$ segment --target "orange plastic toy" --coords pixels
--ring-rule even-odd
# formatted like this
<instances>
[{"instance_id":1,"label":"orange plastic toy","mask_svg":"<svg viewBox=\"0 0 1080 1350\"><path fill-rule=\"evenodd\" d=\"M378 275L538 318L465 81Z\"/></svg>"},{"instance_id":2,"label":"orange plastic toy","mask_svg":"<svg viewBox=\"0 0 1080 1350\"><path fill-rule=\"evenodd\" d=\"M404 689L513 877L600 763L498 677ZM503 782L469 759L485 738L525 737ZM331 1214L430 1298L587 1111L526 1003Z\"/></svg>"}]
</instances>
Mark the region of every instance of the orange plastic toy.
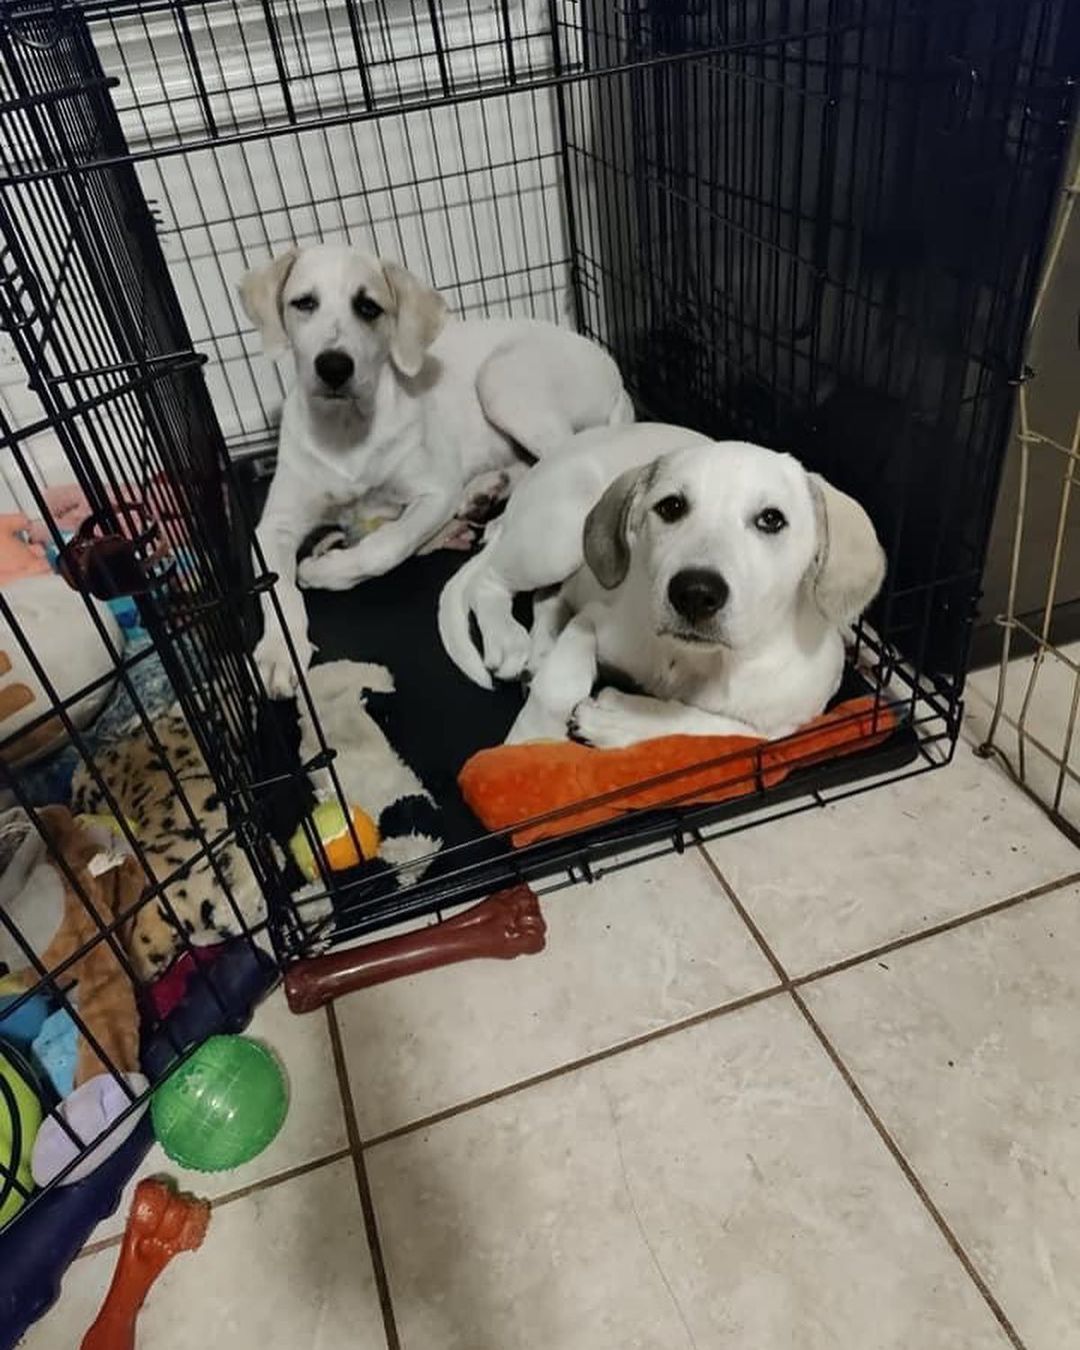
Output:
<instances>
[{"instance_id":1,"label":"orange plastic toy","mask_svg":"<svg viewBox=\"0 0 1080 1350\"><path fill-rule=\"evenodd\" d=\"M81 1350L134 1350L136 1319L152 1285L172 1258L181 1252L197 1249L204 1240L210 1216L209 1203L178 1194L160 1181L146 1179L139 1183L129 1216L119 1258L111 1285L97 1318L82 1341Z\"/></svg>"},{"instance_id":2,"label":"orange plastic toy","mask_svg":"<svg viewBox=\"0 0 1080 1350\"><path fill-rule=\"evenodd\" d=\"M645 741L623 749L597 749L570 742L534 742L500 746L476 752L464 765L457 781L468 806L489 830L512 828L511 840L518 847L612 820L631 811L667 805L723 802L778 784L793 770L878 744L894 730L897 720L892 710L868 695L844 701L791 736L772 742L741 736L669 736Z\"/></svg>"}]
</instances>

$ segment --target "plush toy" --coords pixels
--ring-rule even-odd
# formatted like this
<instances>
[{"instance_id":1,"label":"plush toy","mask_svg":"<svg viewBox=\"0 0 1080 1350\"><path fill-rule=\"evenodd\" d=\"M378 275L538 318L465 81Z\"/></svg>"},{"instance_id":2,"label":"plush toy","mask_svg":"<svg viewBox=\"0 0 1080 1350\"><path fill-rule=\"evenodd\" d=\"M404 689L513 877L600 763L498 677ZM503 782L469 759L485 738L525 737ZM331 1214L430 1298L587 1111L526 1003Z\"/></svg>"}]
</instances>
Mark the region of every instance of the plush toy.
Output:
<instances>
[{"instance_id":1,"label":"plush toy","mask_svg":"<svg viewBox=\"0 0 1080 1350\"><path fill-rule=\"evenodd\" d=\"M113 944L100 936L100 925L109 925L135 905L144 888L144 875L132 858L111 859L102 870L100 844L74 820L66 807L46 807L37 815L41 833L31 828L0 881L0 905L47 972L64 966L64 992L88 1034L77 1037L71 1093L57 1110L87 1145L100 1136L148 1085L138 1070L139 1027L134 987ZM54 1115L46 1118L35 1140L32 1166L35 1182L46 1185L74 1158L78 1150ZM0 927L0 962L29 989L40 983L39 973L4 924ZM65 1180L78 1180L119 1144L138 1120L135 1112L125 1120L125 1129L114 1133Z\"/></svg>"},{"instance_id":2,"label":"plush toy","mask_svg":"<svg viewBox=\"0 0 1080 1350\"><path fill-rule=\"evenodd\" d=\"M515 481L526 466L522 463L518 472L501 469L484 471L466 485L458 510L442 528L417 550L419 557L440 551L470 552L482 536L486 525L493 519L509 496ZM335 549L353 545L401 515L401 508L386 507L373 513L367 505L354 510L347 510L336 524L324 526L310 534L305 542L305 556L316 557Z\"/></svg>"},{"instance_id":3,"label":"plush toy","mask_svg":"<svg viewBox=\"0 0 1080 1350\"><path fill-rule=\"evenodd\" d=\"M881 743L896 726L895 715L870 696L844 701L793 735L773 743L744 736L666 736L618 749L598 749L571 742L535 742L501 746L480 751L468 760L459 774L459 787L472 812L492 831L512 828L511 840L516 847L604 823L632 811L665 806L723 802L778 784L792 770Z\"/></svg>"},{"instance_id":4,"label":"plush toy","mask_svg":"<svg viewBox=\"0 0 1080 1350\"><path fill-rule=\"evenodd\" d=\"M438 812L431 797L414 773L398 756L364 706L367 693L392 693L395 685L389 671L379 665L341 660L313 666L305 676L326 744L336 751L333 765L345 799L375 822L378 857L390 867L399 867L398 880L403 885L423 875L428 859L442 844ZM300 753L306 762L315 756L321 747L304 701L299 702L301 733ZM324 802L336 801L330 770L320 770L312 775L313 785Z\"/></svg>"},{"instance_id":5,"label":"plush toy","mask_svg":"<svg viewBox=\"0 0 1080 1350\"><path fill-rule=\"evenodd\" d=\"M120 650L120 629L105 603L86 600L56 574L24 575L4 585L2 593L14 622L0 613L0 734L5 740L25 725L35 723L25 734L6 744L1 757L9 770L29 763L68 743L68 734L60 717L54 714L42 722L36 721L53 706L24 648L25 643L47 675L59 698L65 699L99 680L100 684L68 707L69 717L79 730L93 720L109 697L114 683L106 678L114 668L113 652ZM108 641L102 639L87 606L93 603Z\"/></svg>"},{"instance_id":6,"label":"plush toy","mask_svg":"<svg viewBox=\"0 0 1080 1350\"><path fill-rule=\"evenodd\" d=\"M218 877L223 876L245 924L252 929L265 918L265 901L245 852L234 842L215 850L216 871L202 846L164 765L171 765L207 839L215 839L229 826L226 809L180 706L176 705L152 723L153 737L137 719L130 727L127 736L99 750L95 765L138 842L154 877L164 879L190 863L189 869L166 888L168 907L157 902L141 907L124 939L135 971L147 981L163 973L182 949L182 931L193 945L214 945L241 932L241 926ZM73 810L97 817L109 812L109 804L93 776L80 764L72 785ZM143 886L149 883L144 873L139 871Z\"/></svg>"},{"instance_id":7,"label":"plush toy","mask_svg":"<svg viewBox=\"0 0 1080 1350\"><path fill-rule=\"evenodd\" d=\"M45 550L41 543L33 542L31 536L31 522L24 514L0 514L0 587L6 586L11 582L21 577L40 574L47 574L50 570Z\"/></svg>"}]
</instances>

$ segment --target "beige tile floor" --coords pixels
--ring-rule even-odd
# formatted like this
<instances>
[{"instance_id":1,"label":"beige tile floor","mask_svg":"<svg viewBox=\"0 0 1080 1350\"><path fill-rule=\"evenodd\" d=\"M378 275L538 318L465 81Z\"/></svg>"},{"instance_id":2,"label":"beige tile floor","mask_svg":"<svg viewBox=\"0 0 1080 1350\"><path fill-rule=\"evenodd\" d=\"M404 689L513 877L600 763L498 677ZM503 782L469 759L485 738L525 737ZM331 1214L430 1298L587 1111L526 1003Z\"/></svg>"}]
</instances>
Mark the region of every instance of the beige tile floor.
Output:
<instances>
[{"instance_id":1,"label":"beige tile floor","mask_svg":"<svg viewBox=\"0 0 1080 1350\"><path fill-rule=\"evenodd\" d=\"M175 1261L155 1288L139 1325L141 1350L729 1350L1066 1350L1080 1340L1080 854L993 762L977 759L966 740L949 767L642 866L545 898L549 945L540 957L453 968L343 999L332 1014L292 1019L276 996L253 1028L282 1055L294 1091L290 1122L270 1152L234 1176L177 1179L214 1199L205 1248ZM72 1350L94 1315L115 1262L118 1215L68 1272L60 1303L27 1339L24 1350ZM151 1156L146 1172L170 1171L162 1155ZM975 706L968 736L981 734Z\"/></svg>"},{"instance_id":2,"label":"beige tile floor","mask_svg":"<svg viewBox=\"0 0 1080 1350\"><path fill-rule=\"evenodd\" d=\"M1012 761L1014 770L1023 769L1023 779L1043 800L1059 802L1059 812L1079 832L1080 828L1080 641L1064 644L1059 652L1048 651L1037 665L1031 655L1013 660L1007 668L1002 717L995 740ZM998 669L975 671L968 682L968 716L972 734L985 734L998 692ZM1021 738L1025 752L1022 767L1019 754ZM1062 760L1067 768L1061 772Z\"/></svg>"}]
</instances>

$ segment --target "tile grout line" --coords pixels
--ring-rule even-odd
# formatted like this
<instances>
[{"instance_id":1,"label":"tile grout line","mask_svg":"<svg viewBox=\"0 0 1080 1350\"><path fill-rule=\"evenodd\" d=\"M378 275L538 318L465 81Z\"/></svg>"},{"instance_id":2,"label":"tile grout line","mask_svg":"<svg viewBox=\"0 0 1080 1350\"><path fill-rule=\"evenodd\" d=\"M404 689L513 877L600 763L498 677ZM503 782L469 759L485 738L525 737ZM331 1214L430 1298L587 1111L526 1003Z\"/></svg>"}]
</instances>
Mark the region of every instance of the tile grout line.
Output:
<instances>
[{"instance_id":1,"label":"tile grout line","mask_svg":"<svg viewBox=\"0 0 1080 1350\"><path fill-rule=\"evenodd\" d=\"M492 1103L509 1097L641 1047L766 1000L784 992L782 984L775 984L645 1033L631 1039L561 1064L539 1073L393 1128L368 1139L363 1146L368 1150L407 1136Z\"/></svg>"},{"instance_id":2,"label":"tile grout line","mask_svg":"<svg viewBox=\"0 0 1080 1350\"><path fill-rule=\"evenodd\" d=\"M389 1350L401 1350L364 1157L365 1150L416 1132L520 1092L774 997L780 993L788 993L995 1317L1017 1350L1024 1350L1023 1343L912 1168L862 1092L841 1057L800 996L800 988L872 960L1080 882L1080 872L1070 873L988 905L793 978L788 975L704 844L695 849L739 915L778 978L778 983L608 1048L561 1065L372 1137L365 1143L360 1137L337 1020L331 1004L327 1009L327 1021L349 1146L209 1200L214 1210L352 1157ZM83 1246L76 1260L120 1246L123 1232Z\"/></svg>"},{"instance_id":3,"label":"tile grout line","mask_svg":"<svg viewBox=\"0 0 1080 1350\"><path fill-rule=\"evenodd\" d=\"M1080 870L1019 892L985 906L900 937L831 964L791 978L792 987L799 988L910 946L1006 911L1023 903L1080 883Z\"/></svg>"},{"instance_id":4,"label":"tile grout line","mask_svg":"<svg viewBox=\"0 0 1080 1350\"><path fill-rule=\"evenodd\" d=\"M363 1142L360 1134L340 1030L333 1003L326 1005L327 1023L347 1133L369 1250L388 1350L401 1350L390 1288L366 1165Z\"/></svg>"},{"instance_id":5,"label":"tile grout line","mask_svg":"<svg viewBox=\"0 0 1080 1350\"><path fill-rule=\"evenodd\" d=\"M934 1223L965 1271L1015 1350L1026 1350L1011 1321L950 1225L930 1195L926 1187L856 1081L850 1070L795 988L790 988L790 996L814 1035Z\"/></svg>"},{"instance_id":6,"label":"tile grout line","mask_svg":"<svg viewBox=\"0 0 1080 1350\"><path fill-rule=\"evenodd\" d=\"M686 1030L784 992L791 993L813 983L971 923L999 914L1028 901L1080 883L1080 871L1065 875L948 920L795 977L789 977L756 938L781 982L608 1048L580 1058L376 1135L355 1147L362 1150L386 1143L501 1099L662 1038ZM210 1200L214 1209L286 1182L353 1155L353 1145ZM704 864L729 899L734 900L732 890L705 845L696 846ZM75 1259L91 1256L121 1244L123 1232L85 1245ZM347 1095L339 1074L344 1066L334 1060L347 1121L352 1108L351 1095ZM742 910L741 902L735 901L737 910L754 935L754 926Z\"/></svg>"},{"instance_id":7,"label":"tile grout line","mask_svg":"<svg viewBox=\"0 0 1080 1350\"><path fill-rule=\"evenodd\" d=\"M789 976L778 960L774 958L766 941L705 845L697 844L697 849L703 856L707 866L749 929L785 988L798 988L853 968L907 947L1008 910L1025 902L1080 884L1080 871L1067 873L976 909L969 911L826 965L796 976Z\"/></svg>"},{"instance_id":8,"label":"tile grout line","mask_svg":"<svg viewBox=\"0 0 1080 1350\"><path fill-rule=\"evenodd\" d=\"M248 1185L215 1197L204 1197L212 1211L226 1206L255 1194L310 1174L350 1156L350 1149L346 1147L286 1170L272 1174ZM82 1247L74 1260L79 1260L120 1245L124 1237L124 1230L117 1234L88 1243ZM173 1180L168 1174L148 1173L148 1177L161 1176L167 1181ZM192 1193L184 1187L177 1187L180 1194Z\"/></svg>"},{"instance_id":9,"label":"tile grout line","mask_svg":"<svg viewBox=\"0 0 1080 1350\"><path fill-rule=\"evenodd\" d=\"M721 886L762 952L784 984L786 991L837 1072L980 1295L1015 1350L1027 1350L1002 1307L885 1124L871 1104L837 1049L808 1007L795 983L790 978L769 944L722 872L709 857L709 861ZM1013 897L1013 903L1018 903L1027 896Z\"/></svg>"},{"instance_id":10,"label":"tile grout line","mask_svg":"<svg viewBox=\"0 0 1080 1350\"><path fill-rule=\"evenodd\" d=\"M705 845L699 843L697 847L718 884L775 974L783 991L790 992L792 988L791 978L741 901Z\"/></svg>"},{"instance_id":11,"label":"tile grout line","mask_svg":"<svg viewBox=\"0 0 1080 1350\"><path fill-rule=\"evenodd\" d=\"M1080 871L1067 875L924 930L900 938L828 966L791 978L771 960L778 983L612 1046L573 1060L377 1134L365 1141L364 1148L370 1149L417 1132L557 1078L636 1049L655 1040L679 1033L756 1003L872 960L896 950L1009 908L1080 881ZM697 846L704 864L729 900L732 892L705 848Z\"/></svg>"}]
</instances>

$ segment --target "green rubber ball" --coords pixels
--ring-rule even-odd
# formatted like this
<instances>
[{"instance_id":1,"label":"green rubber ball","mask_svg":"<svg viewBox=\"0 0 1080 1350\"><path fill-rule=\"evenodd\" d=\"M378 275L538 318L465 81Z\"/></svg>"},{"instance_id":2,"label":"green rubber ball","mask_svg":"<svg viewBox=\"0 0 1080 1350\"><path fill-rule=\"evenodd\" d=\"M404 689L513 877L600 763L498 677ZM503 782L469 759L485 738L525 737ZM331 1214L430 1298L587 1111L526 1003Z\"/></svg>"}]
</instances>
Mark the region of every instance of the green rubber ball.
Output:
<instances>
[{"instance_id":1,"label":"green rubber ball","mask_svg":"<svg viewBox=\"0 0 1080 1350\"><path fill-rule=\"evenodd\" d=\"M284 1075L276 1057L260 1043L239 1035L217 1035L210 1038L155 1090L151 1104L151 1115L155 1136L171 1159L185 1168L212 1173L237 1167L259 1155L278 1134L287 1113L288 1093Z\"/></svg>"}]
</instances>

